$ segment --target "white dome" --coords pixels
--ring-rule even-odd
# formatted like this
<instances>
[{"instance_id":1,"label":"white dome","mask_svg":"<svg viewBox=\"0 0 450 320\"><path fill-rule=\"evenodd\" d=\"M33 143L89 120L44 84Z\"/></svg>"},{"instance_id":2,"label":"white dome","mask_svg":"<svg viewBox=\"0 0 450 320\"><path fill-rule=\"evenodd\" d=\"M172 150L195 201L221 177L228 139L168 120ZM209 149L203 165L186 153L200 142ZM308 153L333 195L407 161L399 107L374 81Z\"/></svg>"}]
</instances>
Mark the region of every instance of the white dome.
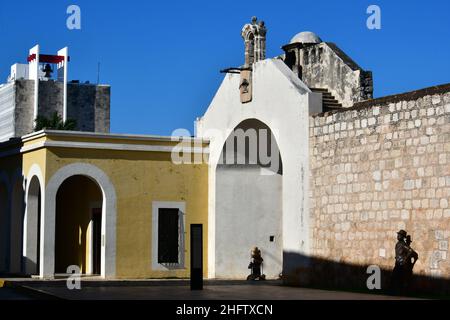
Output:
<instances>
[{"instance_id":1,"label":"white dome","mask_svg":"<svg viewBox=\"0 0 450 320\"><path fill-rule=\"evenodd\" d=\"M303 32L301 32L297 34L291 39L290 44L297 43L319 43L323 41L315 34L315 33L307 31Z\"/></svg>"}]
</instances>

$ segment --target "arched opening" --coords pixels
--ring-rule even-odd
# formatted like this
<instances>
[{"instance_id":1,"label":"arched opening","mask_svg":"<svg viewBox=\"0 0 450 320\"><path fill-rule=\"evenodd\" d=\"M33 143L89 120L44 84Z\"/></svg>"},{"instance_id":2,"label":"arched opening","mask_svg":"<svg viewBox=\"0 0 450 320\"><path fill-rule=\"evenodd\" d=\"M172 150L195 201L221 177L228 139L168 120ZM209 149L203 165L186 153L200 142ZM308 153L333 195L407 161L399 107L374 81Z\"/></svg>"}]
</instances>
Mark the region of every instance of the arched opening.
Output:
<instances>
[{"instance_id":1,"label":"arched opening","mask_svg":"<svg viewBox=\"0 0 450 320\"><path fill-rule=\"evenodd\" d=\"M37 176L33 176L29 182L26 205L26 215L24 220L25 230L25 236L24 259L23 263L26 274L33 275L39 274L40 266L40 232L41 210L41 191L40 182Z\"/></svg>"},{"instance_id":2,"label":"arched opening","mask_svg":"<svg viewBox=\"0 0 450 320\"><path fill-rule=\"evenodd\" d=\"M254 63L255 55L255 43L254 34L252 33L251 32L248 36L247 48L248 60L248 66L250 66Z\"/></svg>"},{"instance_id":3,"label":"arched opening","mask_svg":"<svg viewBox=\"0 0 450 320\"><path fill-rule=\"evenodd\" d=\"M278 278L282 270L282 175L283 171L281 157L275 137L269 127L257 119L249 119L240 123L233 131L227 139L223 147L221 157L216 169L216 196L215 220L216 228L215 251L216 259L215 273L217 278L237 278L244 279L251 271L247 269L250 259L251 248L256 246L261 250L263 259L263 272L269 278Z\"/></svg>"},{"instance_id":4,"label":"arched opening","mask_svg":"<svg viewBox=\"0 0 450 320\"><path fill-rule=\"evenodd\" d=\"M0 183L0 273L8 271L8 249L9 241L8 237L9 233L9 216L8 207L9 209L8 200L8 192L6 186L2 183Z\"/></svg>"},{"instance_id":5,"label":"arched opening","mask_svg":"<svg viewBox=\"0 0 450 320\"><path fill-rule=\"evenodd\" d=\"M55 240L55 274L66 274L69 266L78 266L82 274L90 274L101 275L101 269L102 207L103 196L102 191L98 184L90 178L82 175L75 175L66 179L59 187L56 196L56 217Z\"/></svg>"},{"instance_id":6,"label":"arched opening","mask_svg":"<svg viewBox=\"0 0 450 320\"><path fill-rule=\"evenodd\" d=\"M11 220L10 263L10 273L17 274L21 272L21 263L22 255L21 253L23 245L22 241L23 239L23 226L25 204L24 201L23 178L19 178L14 185L12 190L11 213Z\"/></svg>"},{"instance_id":7,"label":"arched opening","mask_svg":"<svg viewBox=\"0 0 450 320\"><path fill-rule=\"evenodd\" d=\"M56 225L57 197L60 189L64 182L72 177L79 176L90 180L101 192L101 197L95 196L94 199L99 199L99 203L94 200L92 209L102 208L94 211L98 214L101 210L101 221L97 222L97 226L101 226L101 237L92 237L96 239L101 239L100 244L100 273L102 277L114 277L116 265L116 194L115 189L108 176L100 169L92 164L84 163L72 163L61 168L51 177L46 186L45 193L45 224L43 225L45 244L43 248L43 262L40 277L53 277L55 274L55 264L59 258L55 259L56 250L61 251L58 246L64 244L60 243L56 244L57 239L56 232L60 233L61 224L60 222L58 229ZM91 250L88 256L87 262L82 263L83 258L71 259L70 265L76 265L83 268L87 274L91 274L95 271L91 263L95 259L89 259L93 252L89 241L86 248ZM88 196L84 190L86 183L82 183L71 195L73 197L82 201L91 203ZM65 205L60 205L60 213L67 214ZM71 255L79 258L79 253L75 252ZM59 267L59 271L66 273L67 269L63 270ZM80 239L74 239L75 243L80 243ZM68 264L64 261L57 264ZM63 196L59 201L65 201ZM89 188L93 188L91 184Z\"/></svg>"}]
</instances>

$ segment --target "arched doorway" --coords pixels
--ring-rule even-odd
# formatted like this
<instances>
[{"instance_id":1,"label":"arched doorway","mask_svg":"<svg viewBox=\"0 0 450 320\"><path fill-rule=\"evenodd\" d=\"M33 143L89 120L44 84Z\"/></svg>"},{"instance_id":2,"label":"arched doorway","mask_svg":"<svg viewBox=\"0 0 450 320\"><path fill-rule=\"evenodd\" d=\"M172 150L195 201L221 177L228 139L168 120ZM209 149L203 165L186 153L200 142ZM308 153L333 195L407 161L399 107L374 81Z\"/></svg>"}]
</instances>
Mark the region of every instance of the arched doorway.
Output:
<instances>
[{"instance_id":1,"label":"arched doorway","mask_svg":"<svg viewBox=\"0 0 450 320\"><path fill-rule=\"evenodd\" d=\"M102 206L103 198L101 189L93 179L82 175L75 175L66 179L59 187L56 196L56 217L55 240L55 274L65 274L69 266L78 266L83 274L101 274L101 241L102 219Z\"/></svg>"},{"instance_id":2,"label":"arched doorway","mask_svg":"<svg viewBox=\"0 0 450 320\"><path fill-rule=\"evenodd\" d=\"M25 236L24 245L25 243L23 258L24 272L29 275L35 275L39 274L40 268L40 230L42 193L39 178L33 175L28 184L28 189L26 199L26 214L24 218L24 238Z\"/></svg>"},{"instance_id":3,"label":"arched doorway","mask_svg":"<svg viewBox=\"0 0 450 320\"><path fill-rule=\"evenodd\" d=\"M237 278L244 279L250 272L247 268L250 261L250 252L252 247L256 246L261 249L262 255L264 260L263 271L269 278L278 278L282 270L283 241L282 236L282 177L283 171L281 158L278 146L274 136L269 127L257 119L249 119L240 123L233 131L224 144L219 162L216 168L216 189L215 226L216 230L215 249L216 258L215 263L215 277L220 278Z\"/></svg>"},{"instance_id":4,"label":"arched doorway","mask_svg":"<svg viewBox=\"0 0 450 320\"><path fill-rule=\"evenodd\" d=\"M101 277L114 277L116 268L116 194L115 189L108 176L99 168L94 165L86 163L73 163L64 166L54 173L48 182L45 189L45 222L43 226L45 243L42 253L43 259L42 269L40 276L43 278L55 276L56 220L56 214L57 194L62 184L68 179L74 176L82 176L92 180L100 188L102 196L101 201ZM88 269L90 264L86 263L86 272L91 273ZM77 189L76 194L82 190ZM65 272L66 270L60 270Z\"/></svg>"},{"instance_id":5,"label":"arched doorway","mask_svg":"<svg viewBox=\"0 0 450 320\"><path fill-rule=\"evenodd\" d=\"M4 184L0 182L0 273L7 272L8 270L8 257L9 235L9 214L8 210L9 206L8 199L8 192L7 188Z\"/></svg>"}]
</instances>

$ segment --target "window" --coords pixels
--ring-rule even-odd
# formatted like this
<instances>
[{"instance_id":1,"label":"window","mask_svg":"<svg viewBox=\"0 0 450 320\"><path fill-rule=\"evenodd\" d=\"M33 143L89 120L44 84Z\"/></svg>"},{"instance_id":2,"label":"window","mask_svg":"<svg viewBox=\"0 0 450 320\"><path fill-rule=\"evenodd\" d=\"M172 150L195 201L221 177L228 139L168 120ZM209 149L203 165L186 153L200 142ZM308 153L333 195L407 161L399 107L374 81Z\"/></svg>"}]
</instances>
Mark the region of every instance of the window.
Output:
<instances>
[{"instance_id":1,"label":"window","mask_svg":"<svg viewBox=\"0 0 450 320\"><path fill-rule=\"evenodd\" d=\"M183 269L185 261L185 202L162 202L156 201L152 203L152 241L151 266L153 270L163 270Z\"/></svg>"},{"instance_id":2,"label":"window","mask_svg":"<svg viewBox=\"0 0 450 320\"><path fill-rule=\"evenodd\" d=\"M179 209L173 208L159 208L158 215L158 263L164 264L165 263L178 263L179 253L179 246L178 242L179 234Z\"/></svg>"}]
</instances>

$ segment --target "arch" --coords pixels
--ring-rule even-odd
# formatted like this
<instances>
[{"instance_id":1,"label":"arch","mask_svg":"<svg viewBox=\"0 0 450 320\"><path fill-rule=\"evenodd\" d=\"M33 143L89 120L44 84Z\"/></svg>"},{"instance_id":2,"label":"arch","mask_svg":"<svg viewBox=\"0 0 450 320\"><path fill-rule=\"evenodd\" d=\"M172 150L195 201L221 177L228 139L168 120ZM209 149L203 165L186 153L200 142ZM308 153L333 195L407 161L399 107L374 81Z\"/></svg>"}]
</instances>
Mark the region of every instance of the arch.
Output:
<instances>
[{"instance_id":1,"label":"arch","mask_svg":"<svg viewBox=\"0 0 450 320\"><path fill-rule=\"evenodd\" d=\"M85 176L95 181L102 191L102 224L101 231L103 243L101 250L101 277L115 277L116 261L116 193L114 187L106 173L94 165L86 163L73 163L60 168L51 178L48 183L45 190L46 197L44 214L42 223L44 232L43 237L44 242L43 251L43 258L41 261L41 277L53 277L55 270L55 243L56 209L56 198L58 190L62 183L70 177L77 175Z\"/></svg>"},{"instance_id":2,"label":"arch","mask_svg":"<svg viewBox=\"0 0 450 320\"><path fill-rule=\"evenodd\" d=\"M41 169L38 165L34 164L30 169L26 181L26 190L25 197L26 201L25 206L26 206L25 213L23 220L24 231L23 232L23 271L25 274L32 275L39 273L39 266L42 248L42 233L41 216L45 196L43 193L44 181Z\"/></svg>"},{"instance_id":3,"label":"arch","mask_svg":"<svg viewBox=\"0 0 450 320\"><path fill-rule=\"evenodd\" d=\"M215 171L215 192L216 212L215 216L216 238L216 255L215 278L245 278L249 272L246 267L249 262L251 248L256 246L261 249L264 260L264 272L268 278L277 279L282 271L282 242L283 238L282 227L282 160L276 139L268 126L261 121L254 118L250 118L240 122L229 135L223 145L221 155Z\"/></svg>"},{"instance_id":4,"label":"arch","mask_svg":"<svg viewBox=\"0 0 450 320\"><path fill-rule=\"evenodd\" d=\"M101 214L102 194L100 186L92 178L82 175L75 175L66 179L58 189L56 200L55 255L55 274L65 274L69 266L75 265L80 267L80 272L84 274L96 275L100 275L101 257Z\"/></svg>"}]
</instances>

